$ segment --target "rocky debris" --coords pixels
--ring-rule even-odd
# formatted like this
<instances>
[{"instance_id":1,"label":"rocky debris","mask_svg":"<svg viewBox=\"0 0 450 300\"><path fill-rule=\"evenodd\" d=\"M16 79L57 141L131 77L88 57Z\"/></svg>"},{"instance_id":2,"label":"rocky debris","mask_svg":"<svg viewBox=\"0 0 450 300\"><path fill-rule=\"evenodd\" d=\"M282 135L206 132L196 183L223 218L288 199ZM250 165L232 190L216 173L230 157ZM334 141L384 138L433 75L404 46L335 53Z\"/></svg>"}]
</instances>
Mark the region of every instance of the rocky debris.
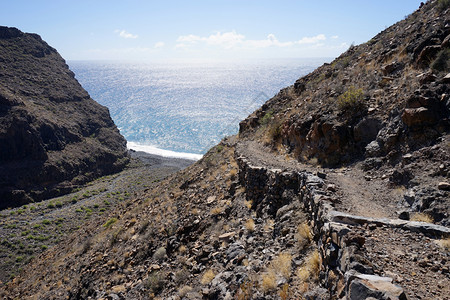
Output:
<instances>
[{"instance_id":1,"label":"rocky debris","mask_svg":"<svg viewBox=\"0 0 450 300\"><path fill-rule=\"evenodd\" d=\"M349 280L348 295L348 299L354 300L365 299L389 299L408 300L402 288L393 284L392 283L392 279L387 277L382 277L374 275L355 275L353 280Z\"/></svg>"},{"instance_id":2,"label":"rocky debris","mask_svg":"<svg viewBox=\"0 0 450 300\"><path fill-rule=\"evenodd\" d=\"M0 208L17 206L69 192L80 184L97 177L120 171L128 161L126 143L111 119L107 108L96 103L80 85L60 55L37 35L24 33L15 28L0 27L0 113Z\"/></svg>"},{"instance_id":3,"label":"rocky debris","mask_svg":"<svg viewBox=\"0 0 450 300\"><path fill-rule=\"evenodd\" d=\"M448 182L439 182L438 184L438 188L439 190L443 190L450 191L450 183Z\"/></svg>"}]
</instances>

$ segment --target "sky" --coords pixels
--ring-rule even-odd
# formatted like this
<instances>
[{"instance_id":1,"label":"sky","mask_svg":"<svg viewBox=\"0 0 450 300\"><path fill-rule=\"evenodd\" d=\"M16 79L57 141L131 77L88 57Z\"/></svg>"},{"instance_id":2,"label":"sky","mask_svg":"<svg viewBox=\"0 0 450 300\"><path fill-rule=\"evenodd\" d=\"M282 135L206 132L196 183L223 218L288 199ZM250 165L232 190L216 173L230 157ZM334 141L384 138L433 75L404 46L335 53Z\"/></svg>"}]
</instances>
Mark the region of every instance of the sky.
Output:
<instances>
[{"instance_id":1,"label":"sky","mask_svg":"<svg viewBox=\"0 0 450 300\"><path fill-rule=\"evenodd\" d=\"M421 0L324 0L320 1L302 0L279 0L275 1L259 0L168 0L162 1L124 0L120 1L110 0L0 0L0 25L16 27L25 32L37 33L67 60L125 60L144 61L187 60L221 60L332 57L338 56L352 44L356 45L367 41L382 30L403 19L419 7Z\"/></svg>"}]
</instances>

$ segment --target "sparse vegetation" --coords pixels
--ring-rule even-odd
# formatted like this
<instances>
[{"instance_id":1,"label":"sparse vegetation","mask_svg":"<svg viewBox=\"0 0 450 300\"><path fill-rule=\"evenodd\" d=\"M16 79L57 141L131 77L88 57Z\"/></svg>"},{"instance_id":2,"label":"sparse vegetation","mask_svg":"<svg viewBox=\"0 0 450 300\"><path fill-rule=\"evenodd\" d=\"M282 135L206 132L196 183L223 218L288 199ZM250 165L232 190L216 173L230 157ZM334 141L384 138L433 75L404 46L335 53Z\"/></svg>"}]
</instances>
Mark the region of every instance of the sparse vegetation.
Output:
<instances>
[{"instance_id":1,"label":"sparse vegetation","mask_svg":"<svg viewBox=\"0 0 450 300\"><path fill-rule=\"evenodd\" d=\"M264 293L265 292L266 293L275 289L277 285L276 284L276 275L273 269L269 269L267 272L262 275L262 280L261 287Z\"/></svg>"},{"instance_id":2,"label":"sparse vegetation","mask_svg":"<svg viewBox=\"0 0 450 300\"><path fill-rule=\"evenodd\" d=\"M418 212L419 213L414 213L411 217L411 221L416 221L421 222L432 223L434 222L433 217L426 213L422 213Z\"/></svg>"},{"instance_id":3,"label":"sparse vegetation","mask_svg":"<svg viewBox=\"0 0 450 300\"><path fill-rule=\"evenodd\" d=\"M164 277L165 277L163 273L161 272L152 272L148 277L145 283L145 287L152 293L157 293L163 288L165 280Z\"/></svg>"},{"instance_id":4,"label":"sparse vegetation","mask_svg":"<svg viewBox=\"0 0 450 300\"><path fill-rule=\"evenodd\" d=\"M254 283L250 281L246 281L241 284L236 296L238 300L248 300L252 299L254 284Z\"/></svg>"},{"instance_id":5,"label":"sparse vegetation","mask_svg":"<svg viewBox=\"0 0 450 300\"><path fill-rule=\"evenodd\" d=\"M112 225L117 222L117 218L113 218L109 219L105 224L104 222L103 227L108 228Z\"/></svg>"},{"instance_id":6,"label":"sparse vegetation","mask_svg":"<svg viewBox=\"0 0 450 300\"><path fill-rule=\"evenodd\" d=\"M273 116L273 111L268 111L262 118L260 122L261 125L266 125L272 120Z\"/></svg>"},{"instance_id":7,"label":"sparse vegetation","mask_svg":"<svg viewBox=\"0 0 450 300\"><path fill-rule=\"evenodd\" d=\"M246 228L248 232L254 232L255 228L255 224L253 219L248 219L245 224L245 228Z\"/></svg>"},{"instance_id":8,"label":"sparse vegetation","mask_svg":"<svg viewBox=\"0 0 450 300\"><path fill-rule=\"evenodd\" d=\"M186 285L182 287L178 290L178 295L183 298L184 297L191 291L192 291L192 287L191 287L187 285Z\"/></svg>"},{"instance_id":9,"label":"sparse vegetation","mask_svg":"<svg viewBox=\"0 0 450 300\"><path fill-rule=\"evenodd\" d=\"M449 251L450 249L450 238L445 238L447 239L442 239L437 241L437 242L441 247L447 251Z\"/></svg>"},{"instance_id":10,"label":"sparse vegetation","mask_svg":"<svg viewBox=\"0 0 450 300\"><path fill-rule=\"evenodd\" d=\"M309 281L313 282L317 281L320 267L320 256L318 250L315 250L308 254L308 255L305 259L305 261L303 265L298 269L297 274L301 282L305 282Z\"/></svg>"},{"instance_id":11,"label":"sparse vegetation","mask_svg":"<svg viewBox=\"0 0 450 300\"><path fill-rule=\"evenodd\" d=\"M364 99L364 95L362 89L357 89L353 86L352 86L345 92L340 96L339 95L338 100L337 102L339 110L344 111L342 112L356 113L361 111L365 108Z\"/></svg>"},{"instance_id":12,"label":"sparse vegetation","mask_svg":"<svg viewBox=\"0 0 450 300\"><path fill-rule=\"evenodd\" d=\"M309 226L306 222L304 222L300 224L297 229L297 239L302 247L304 246L311 241L312 241L312 235L311 230Z\"/></svg>"},{"instance_id":13,"label":"sparse vegetation","mask_svg":"<svg viewBox=\"0 0 450 300\"><path fill-rule=\"evenodd\" d=\"M291 274L291 271L292 255L288 253L280 253L278 257L274 259L272 263L272 267L275 271L276 273L280 275L286 279L290 279L289 278Z\"/></svg>"},{"instance_id":14,"label":"sparse vegetation","mask_svg":"<svg viewBox=\"0 0 450 300\"><path fill-rule=\"evenodd\" d=\"M156 260L160 262L162 262L166 257L166 249L163 247L158 248L155 252L154 251L153 258Z\"/></svg>"},{"instance_id":15,"label":"sparse vegetation","mask_svg":"<svg viewBox=\"0 0 450 300\"><path fill-rule=\"evenodd\" d=\"M204 272L200 281L201 284L204 285L208 284L214 279L216 275L214 271L212 269L208 269L208 270Z\"/></svg>"},{"instance_id":16,"label":"sparse vegetation","mask_svg":"<svg viewBox=\"0 0 450 300\"><path fill-rule=\"evenodd\" d=\"M290 293L291 295L289 288L289 284L287 283L285 283L281 288L279 292L280 297L282 300L286 300L290 298Z\"/></svg>"}]
</instances>

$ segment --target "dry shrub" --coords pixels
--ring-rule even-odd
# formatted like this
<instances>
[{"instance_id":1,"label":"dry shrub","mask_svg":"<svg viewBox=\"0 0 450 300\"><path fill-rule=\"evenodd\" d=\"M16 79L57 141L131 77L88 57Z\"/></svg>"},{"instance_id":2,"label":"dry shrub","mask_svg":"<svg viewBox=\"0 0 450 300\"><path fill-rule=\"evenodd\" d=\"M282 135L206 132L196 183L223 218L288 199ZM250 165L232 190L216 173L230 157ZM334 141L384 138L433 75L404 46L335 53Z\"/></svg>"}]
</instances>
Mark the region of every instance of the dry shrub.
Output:
<instances>
[{"instance_id":1,"label":"dry shrub","mask_svg":"<svg viewBox=\"0 0 450 300\"><path fill-rule=\"evenodd\" d=\"M255 228L255 224L253 219L248 219L245 224L245 228L250 232L254 232Z\"/></svg>"},{"instance_id":2,"label":"dry shrub","mask_svg":"<svg viewBox=\"0 0 450 300\"><path fill-rule=\"evenodd\" d=\"M235 178L236 178L238 171L238 170L233 168L233 170L232 168L229 172L230 177Z\"/></svg>"},{"instance_id":3,"label":"dry shrub","mask_svg":"<svg viewBox=\"0 0 450 300\"><path fill-rule=\"evenodd\" d=\"M239 300L248 300L252 299L253 293L254 283L250 281L246 281L241 284L239 289L237 293L236 294L236 299Z\"/></svg>"},{"instance_id":4,"label":"dry shrub","mask_svg":"<svg viewBox=\"0 0 450 300\"><path fill-rule=\"evenodd\" d=\"M210 212L211 215L215 216L221 214L223 212L223 208L218 206L213 208L212 208Z\"/></svg>"},{"instance_id":5,"label":"dry shrub","mask_svg":"<svg viewBox=\"0 0 450 300\"><path fill-rule=\"evenodd\" d=\"M160 247L155 251L153 255L153 259L157 260L158 262L162 262L166 257L166 249L164 247Z\"/></svg>"},{"instance_id":6,"label":"dry shrub","mask_svg":"<svg viewBox=\"0 0 450 300\"><path fill-rule=\"evenodd\" d=\"M155 272L150 274L144 284L145 287L152 293L157 293L163 289L165 281L165 279L164 279L166 274L159 272Z\"/></svg>"},{"instance_id":7,"label":"dry shrub","mask_svg":"<svg viewBox=\"0 0 450 300\"><path fill-rule=\"evenodd\" d=\"M269 232L273 230L274 226L274 221L272 219L268 219L266 222L266 224L264 226L264 230L267 232Z\"/></svg>"},{"instance_id":8,"label":"dry shrub","mask_svg":"<svg viewBox=\"0 0 450 300\"><path fill-rule=\"evenodd\" d=\"M253 202L252 200L249 200L244 202L245 206L249 209L251 209Z\"/></svg>"},{"instance_id":9,"label":"dry shrub","mask_svg":"<svg viewBox=\"0 0 450 300\"><path fill-rule=\"evenodd\" d=\"M181 254L185 253L186 251L187 253L187 247L185 245L181 245L178 249L178 252Z\"/></svg>"},{"instance_id":10,"label":"dry shrub","mask_svg":"<svg viewBox=\"0 0 450 300\"><path fill-rule=\"evenodd\" d=\"M269 269L267 272L262 275L262 285L261 285L263 292L268 292L275 289L277 285L276 280L276 275L274 271L275 270Z\"/></svg>"},{"instance_id":11,"label":"dry shrub","mask_svg":"<svg viewBox=\"0 0 450 300\"><path fill-rule=\"evenodd\" d=\"M302 246L307 244L307 243L311 242L313 237L311 232L311 228L309 226L306 222L304 222L300 224L297 229L297 239Z\"/></svg>"},{"instance_id":12,"label":"dry shrub","mask_svg":"<svg viewBox=\"0 0 450 300\"><path fill-rule=\"evenodd\" d=\"M213 280L215 276L215 272L211 269L208 269L203 275L200 282L204 285L208 284Z\"/></svg>"},{"instance_id":13,"label":"dry shrub","mask_svg":"<svg viewBox=\"0 0 450 300\"><path fill-rule=\"evenodd\" d=\"M318 250L314 250L307 256L303 265L303 266L298 269L297 274L299 278L302 282L313 281L317 281L320 268L320 256Z\"/></svg>"},{"instance_id":14,"label":"dry shrub","mask_svg":"<svg viewBox=\"0 0 450 300\"><path fill-rule=\"evenodd\" d=\"M178 295L182 298L186 296L191 290L192 292L192 287L186 285L182 287L178 290Z\"/></svg>"},{"instance_id":15,"label":"dry shrub","mask_svg":"<svg viewBox=\"0 0 450 300\"><path fill-rule=\"evenodd\" d=\"M433 217L426 213L416 213L411 217L411 221L416 221L421 222L432 223L434 222Z\"/></svg>"},{"instance_id":16,"label":"dry shrub","mask_svg":"<svg viewBox=\"0 0 450 300\"><path fill-rule=\"evenodd\" d=\"M338 103L338 108L342 111L353 113L355 113L361 111L365 108L364 98L364 94L362 90L363 89L357 89L353 86L352 86L338 98L337 105Z\"/></svg>"},{"instance_id":17,"label":"dry shrub","mask_svg":"<svg viewBox=\"0 0 450 300\"><path fill-rule=\"evenodd\" d=\"M437 241L438 244L445 250L450 251L450 238L445 238L447 239L442 239Z\"/></svg>"},{"instance_id":18,"label":"dry shrub","mask_svg":"<svg viewBox=\"0 0 450 300\"><path fill-rule=\"evenodd\" d=\"M282 276L286 279L289 279L291 273L291 269L292 255L288 253L280 253L278 257L274 259L272 263L272 267L276 272L277 273Z\"/></svg>"},{"instance_id":19,"label":"dry shrub","mask_svg":"<svg viewBox=\"0 0 450 300\"><path fill-rule=\"evenodd\" d=\"M285 283L279 291L280 298L283 300L286 300L290 298L289 284L287 283Z\"/></svg>"}]
</instances>

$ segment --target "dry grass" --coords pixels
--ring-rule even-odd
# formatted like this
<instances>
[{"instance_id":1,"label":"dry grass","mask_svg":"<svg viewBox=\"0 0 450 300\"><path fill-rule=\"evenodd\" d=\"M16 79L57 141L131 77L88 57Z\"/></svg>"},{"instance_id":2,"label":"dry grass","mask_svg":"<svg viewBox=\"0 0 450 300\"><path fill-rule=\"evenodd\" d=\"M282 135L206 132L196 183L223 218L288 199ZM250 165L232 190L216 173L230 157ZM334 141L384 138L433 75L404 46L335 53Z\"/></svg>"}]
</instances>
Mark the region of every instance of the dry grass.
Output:
<instances>
[{"instance_id":1,"label":"dry grass","mask_svg":"<svg viewBox=\"0 0 450 300\"><path fill-rule=\"evenodd\" d=\"M307 256L303 265L303 266L298 269L297 274L297 275L302 283L303 282L312 281L312 282L317 281L320 268L320 256L318 250L314 250Z\"/></svg>"},{"instance_id":2,"label":"dry grass","mask_svg":"<svg viewBox=\"0 0 450 300\"><path fill-rule=\"evenodd\" d=\"M285 283L279 291L280 299L285 300L289 299L290 297L290 293L291 295L289 288L289 284L287 283Z\"/></svg>"},{"instance_id":3,"label":"dry grass","mask_svg":"<svg viewBox=\"0 0 450 300\"><path fill-rule=\"evenodd\" d=\"M263 291L263 292L267 292L271 291L275 289L277 285L276 282L276 275L274 271L275 270L269 269L267 272L262 275L262 282L261 287Z\"/></svg>"},{"instance_id":4,"label":"dry grass","mask_svg":"<svg viewBox=\"0 0 450 300\"><path fill-rule=\"evenodd\" d=\"M223 208L221 207L217 207L219 206L212 208L210 212L210 214L216 216L214 215L218 215L222 213L223 212Z\"/></svg>"},{"instance_id":5,"label":"dry grass","mask_svg":"<svg viewBox=\"0 0 450 300\"><path fill-rule=\"evenodd\" d=\"M272 263L272 267L276 272L276 273L280 275L286 279L290 279L289 278L291 274L291 269L292 255L288 253L280 253L278 257L274 259Z\"/></svg>"},{"instance_id":6,"label":"dry grass","mask_svg":"<svg viewBox=\"0 0 450 300\"><path fill-rule=\"evenodd\" d=\"M255 224L253 219L248 219L245 224L245 228L246 228L248 232L254 232L255 230Z\"/></svg>"},{"instance_id":7,"label":"dry grass","mask_svg":"<svg viewBox=\"0 0 450 300\"><path fill-rule=\"evenodd\" d=\"M273 231L274 225L274 221L272 219L268 219L265 224L264 227L264 231L268 232Z\"/></svg>"},{"instance_id":8,"label":"dry grass","mask_svg":"<svg viewBox=\"0 0 450 300\"><path fill-rule=\"evenodd\" d=\"M182 287L178 290L178 295L182 298L188 294L189 292L193 290L193 288L189 286L186 285Z\"/></svg>"},{"instance_id":9,"label":"dry grass","mask_svg":"<svg viewBox=\"0 0 450 300\"><path fill-rule=\"evenodd\" d=\"M307 223L305 221L298 226L296 235L297 239L302 246L303 246L312 241L313 235L312 237L311 229Z\"/></svg>"},{"instance_id":10,"label":"dry grass","mask_svg":"<svg viewBox=\"0 0 450 300\"><path fill-rule=\"evenodd\" d=\"M254 286L255 285L254 283L250 281L246 281L240 285L240 287L236 295L236 299L239 300L248 300L252 299Z\"/></svg>"},{"instance_id":11,"label":"dry grass","mask_svg":"<svg viewBox=\"0 0 450 300\"><path fill-rule=\"evenodd\" d=\"M208 269L203 275L200 282L204 285L209 284L214 278L216 274L215 273L212 269Z\"/></svg>"},{"instance_id":12,"label":"dry grass","mask_svg":"<svg viewBox=\"0 0 450 300\"><path fill-rule=\"evenodd\" d=\"M416 213L412 215L411 220L412 221L424 222L429 223L433 223L434 221L432 217L428 214L424 213Z\"/></svg>"},{"instance_id":13,"label":"dry grass","mask_svg":"<svg viewBox=\"0 0 450 300\"><path fill-rule=\"evenodd\" d=\"M187 252L187 247L184 245L182 245L178 248L178 252L182 254Z\"/></svg>"},{"instance_id":14,"label":"dry grass","mask_svg":"<svg viewBox=\"0 0 450 300\"><path fill-rule=\"evenodd\" d=\"M244 202L245 206L249 209L251 209L253 202L252 200L249 200Z\"/></svg>"},{"instance_id":15,"label":"dry grass","mask_svg":"<svg viewBox=\"0 0 450 300\"><path fill-rule=\"evenodd\" d=\"M445 238L447 239L442 239L437 241L437 242L444 250L449 251L450 251L450 238Z\"/></svg>"}]
</instances>

